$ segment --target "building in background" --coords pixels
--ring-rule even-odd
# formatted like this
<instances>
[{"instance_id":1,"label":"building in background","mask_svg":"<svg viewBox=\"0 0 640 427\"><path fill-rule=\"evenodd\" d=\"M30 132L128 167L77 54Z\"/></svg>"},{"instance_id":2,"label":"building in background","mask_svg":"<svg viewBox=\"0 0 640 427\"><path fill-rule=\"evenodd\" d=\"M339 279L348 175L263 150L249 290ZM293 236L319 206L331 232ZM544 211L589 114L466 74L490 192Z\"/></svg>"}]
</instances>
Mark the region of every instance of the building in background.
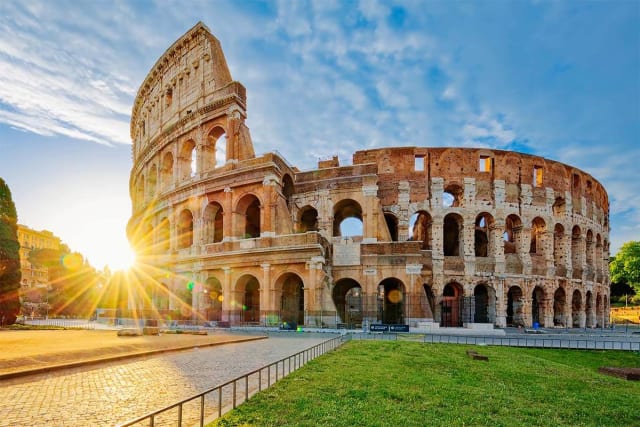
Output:
<instances>
[{"instance_id":1,"label":"building in background","mask_svg":"<svg viewBox=\"0 0 640 427\"><path fill-rule=\"evenodd\" d=\"M219 42L201 22L174 43L157 61L139 89L133 106L131 125L133 164L129 183L133 210L126 232L145 267L143 309L234 324L277 325L283 322L322 327L357 327L375 323L408 325L418 331L445 327L489 328L510 326L585 327L606 326L609 316L609 201L605 188L589 174L571 166L541 157L502 150L446 147L380 148L355 152L352 165L341 166L337 158L319 161L317 170L301 171L287 162L278 152L256 156L246 124L246 88L231 77Z\"/></svg>"}]
</instances>

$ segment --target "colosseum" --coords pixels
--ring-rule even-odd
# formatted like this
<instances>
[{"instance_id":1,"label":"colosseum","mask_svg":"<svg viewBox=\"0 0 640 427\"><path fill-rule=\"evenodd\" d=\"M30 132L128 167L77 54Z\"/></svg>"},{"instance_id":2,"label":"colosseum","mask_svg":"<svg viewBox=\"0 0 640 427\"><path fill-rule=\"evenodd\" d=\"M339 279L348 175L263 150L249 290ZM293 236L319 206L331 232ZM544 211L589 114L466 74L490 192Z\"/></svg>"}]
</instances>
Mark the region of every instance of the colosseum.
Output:
<instances>
[{"instance_id":1,"label":"colosseum","mask_svg":"<svg viewBox=\"0 0 640 427\"><path fill-rule=\"evenodd\" d=\"M276 152L256 156L247 125L246 87L232 78L219 42L201 22L176 41L157 61L138 90L132 112L133 165L129 182L133 211L126 231L146 272L144 307L157 313L231 324L276 326L286 322L307 327L360 328L373 324L408 325L412 330L427 331L449 327L480 329L511 326L596 327L607 326L609 309L609 249L608 196L602 185L587 173L569 165L532 155L502 150L421 146L371 149L354 152L351 165L340 165L338 157L320 160L315 170L301 171Z\"/></svg>"}]
</instances>

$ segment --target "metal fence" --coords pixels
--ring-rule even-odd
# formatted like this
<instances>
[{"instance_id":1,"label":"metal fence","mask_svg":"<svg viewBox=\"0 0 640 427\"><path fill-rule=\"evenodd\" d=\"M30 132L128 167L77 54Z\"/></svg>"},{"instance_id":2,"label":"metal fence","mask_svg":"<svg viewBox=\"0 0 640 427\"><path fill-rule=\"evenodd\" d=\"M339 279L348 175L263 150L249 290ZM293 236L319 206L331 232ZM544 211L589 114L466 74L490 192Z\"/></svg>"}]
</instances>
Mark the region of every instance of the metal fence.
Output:
<instances>
[{"instance_id":1,"label":"metal fence","mask_svg":"<svg viewBox=\"0 0 640 427\"><path fill-rule=\"evenodd\" d=\"M50 318L26 318L20 322L26 325L39 326L43 326L56 327L70 329L89 329L91 330L96 329L96 322L85 319Z\"/></svg>"},{"instance_id":2,"label":"metal fence","mask_svg":"<svg viewBox=\"0 0 640 427\"><path fill-rule=\"evenodd\" d=\"M596 350L611 350L640 351L640 340L602 337L598 338L546 337L523 336L511 337L451 335L426 334L419 342L430 343L439 343L483 345L537 348L573 349ZM348 335L348 339L361 340L405 340L418 341L414 336L392 333L352 333Z\"/></svg>"},{"instance_id":3,"label":"metal fence","mask_svg":"<svg viewBox=\"0 0 640 427\"><path fill-rule=\"evenodd\" d=\"M188 425L196 425L203 426L245 402L253 395L269 387L280 379L300 368L309 361L337 348L344 342L344 336L336 337L277 361L205 391L182 400L174 404L118 425L122 427L147 425L151 427L163 425L177 426Z\"/></svg>"}]
</instances>

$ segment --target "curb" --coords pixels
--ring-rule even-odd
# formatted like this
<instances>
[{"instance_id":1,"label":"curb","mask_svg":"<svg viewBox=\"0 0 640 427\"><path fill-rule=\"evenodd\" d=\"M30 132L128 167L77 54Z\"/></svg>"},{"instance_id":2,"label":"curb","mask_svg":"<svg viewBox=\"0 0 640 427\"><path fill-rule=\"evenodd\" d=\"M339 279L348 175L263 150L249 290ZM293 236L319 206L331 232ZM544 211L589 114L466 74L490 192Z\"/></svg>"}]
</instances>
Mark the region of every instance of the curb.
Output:
<instances>
[{"instance_id":1,"label":"curb","mask_svg":"<svg viewBox=\"0 0 640 427\"><path fill-rule=\"evenodd\" d=\"M103 363L153 355L161 353L181 351L196 348L209 347L259 340L269 338L266 336L242 338L221 342L208 343L200 345L191 345L161 349L150 350L98 358L47 366L36 368L21 370L0 374L0 381L55 371L85 366L95 365Z\"/></svg>"}]
</instances>

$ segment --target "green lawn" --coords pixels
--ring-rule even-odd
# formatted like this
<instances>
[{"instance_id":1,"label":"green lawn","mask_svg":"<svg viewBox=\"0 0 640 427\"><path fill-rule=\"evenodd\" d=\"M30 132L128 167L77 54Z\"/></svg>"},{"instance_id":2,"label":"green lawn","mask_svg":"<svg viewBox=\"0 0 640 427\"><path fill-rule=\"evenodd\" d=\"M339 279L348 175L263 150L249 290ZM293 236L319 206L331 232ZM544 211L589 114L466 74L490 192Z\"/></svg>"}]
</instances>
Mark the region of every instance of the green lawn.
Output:
<instances>
[{"instance_id":1,"label":"green lawn","mask_svg":"<svg viewBox=\"0 0 640 427\"><path fill-rule=\"evenodd\" d=\"M352 341L335 351L310 362L305 366L211 425L216 426L425 426L447 425L486 426L640 426L640 383L603 375L596 372L599 366L640 367L640 354L627 352L537 349L401 342ZM473 360L466 355L467 348L489 357L489 362Z\"/></svg>"}]
</instances>

